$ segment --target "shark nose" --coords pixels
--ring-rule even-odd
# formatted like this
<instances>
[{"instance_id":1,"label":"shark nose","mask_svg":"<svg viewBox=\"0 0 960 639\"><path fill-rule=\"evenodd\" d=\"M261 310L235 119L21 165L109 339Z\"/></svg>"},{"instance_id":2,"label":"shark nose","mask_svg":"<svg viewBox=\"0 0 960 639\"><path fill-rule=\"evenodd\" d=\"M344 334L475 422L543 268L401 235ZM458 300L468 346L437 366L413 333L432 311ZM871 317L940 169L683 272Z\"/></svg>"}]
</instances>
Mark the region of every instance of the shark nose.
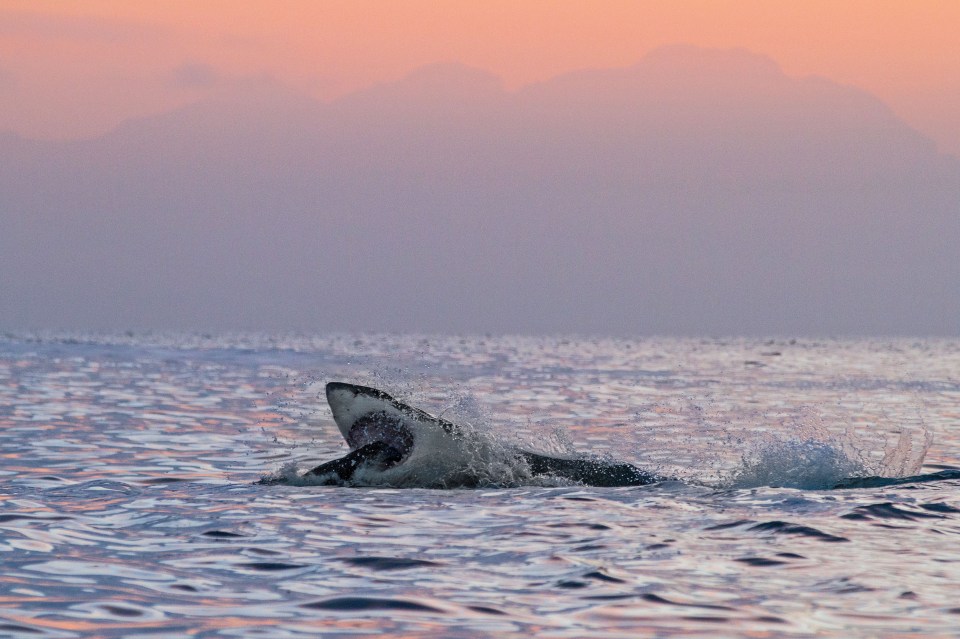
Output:
<instances>
[{"instance_id":1,"label":"shark nose","mask_svg":"<svg viewBox=\"0 0 960 639\"><path fill-rule=\"evenodd\" d=\"M355 386L351 384L342 382L329 382L326 386L326 392L329 396L330 393L341 391L348 391L355 396L358 392Z\"/></svg>"}]
</instances>

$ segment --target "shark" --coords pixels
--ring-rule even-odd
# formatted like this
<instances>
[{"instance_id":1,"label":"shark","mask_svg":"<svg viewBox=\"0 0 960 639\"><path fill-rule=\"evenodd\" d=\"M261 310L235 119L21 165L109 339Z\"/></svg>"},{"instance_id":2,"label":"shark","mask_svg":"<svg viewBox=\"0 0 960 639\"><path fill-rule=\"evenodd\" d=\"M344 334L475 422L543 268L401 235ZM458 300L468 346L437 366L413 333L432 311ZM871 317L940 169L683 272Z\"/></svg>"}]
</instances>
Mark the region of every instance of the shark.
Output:
<instances>
[{"instance_id":1,"label":"shark","mask_svg":"<svg viewBox=\"0 0 960 639\"><path fill-rule=\"evenodd\" d=\"M352 480L361 468L381 471L427 463L445 449L468 448L470 440L466 429L452 422L405 403L378 389L346 382L332 381L325 386L326 397L336 424L351 450L345 456L320 464L303 475L319 484L334 485L358 485ZM509 451L514 460L534 478L558 480L596 487L640 486L659 483L673 479L626 463L591 457L557 457L516 447ZM960 479L960 468L946 466L937 472L902 477L858 476L844 478L822 489L857 489L887 487Z\"/></svg>"},{"instance_id":2,"label":"shark","mask_svg":"<svg viewBox=\"0 0 960 639\"><path fill-rule=\"evenodd\" d=\"M360 468L367 467L382 471L408 462L416 446L458 445L466 439L464 429L452 422L405 403L378 389L334 380L325 386L326 398L338 428L351 450L346 456L318 465L305 475L323 479L331 483L348 483ZM555 457L518 448L513 451L515 458L526 466L532 476L554 478L597 487L637 486L661 482L666 478L626 463L586 457L582 458Z\"/></svg>"}]
</instances>

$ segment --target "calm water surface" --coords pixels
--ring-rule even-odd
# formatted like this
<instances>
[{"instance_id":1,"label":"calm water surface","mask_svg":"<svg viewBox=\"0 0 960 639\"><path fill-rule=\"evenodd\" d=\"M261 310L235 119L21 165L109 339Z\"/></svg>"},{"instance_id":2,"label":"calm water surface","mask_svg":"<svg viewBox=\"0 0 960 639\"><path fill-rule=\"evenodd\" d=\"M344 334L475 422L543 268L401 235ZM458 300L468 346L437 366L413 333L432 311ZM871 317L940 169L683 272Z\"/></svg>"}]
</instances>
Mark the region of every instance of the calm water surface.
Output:
<instances>
[{"instance_id":1,"label":"calm water surface","mask_svg":"<svg viewBox=\"0 0 960 639\"><path fill-rule=\"evenodd\" d=\"M960 341L569 340L550 338L429 338L384 336L156 335L97 337L60 334L0 337L0 637L339 637L387 634L407 636L677 637L949 637L960 629L960 480L871 489L821 490L849 474L907 475L960 466ZM490 486L477 489L376 486L322 487L296 482L293 472L347 452L322 398L322 384L331 379L366 383L468 426L493 447L519 444L550 452L583 451L627 461L679 478L659 485L615 489L528 483L479 453L468 462L487 471ZM263 477L285 477L293 484L257 485Z\"/></svg>"}]
</instances>

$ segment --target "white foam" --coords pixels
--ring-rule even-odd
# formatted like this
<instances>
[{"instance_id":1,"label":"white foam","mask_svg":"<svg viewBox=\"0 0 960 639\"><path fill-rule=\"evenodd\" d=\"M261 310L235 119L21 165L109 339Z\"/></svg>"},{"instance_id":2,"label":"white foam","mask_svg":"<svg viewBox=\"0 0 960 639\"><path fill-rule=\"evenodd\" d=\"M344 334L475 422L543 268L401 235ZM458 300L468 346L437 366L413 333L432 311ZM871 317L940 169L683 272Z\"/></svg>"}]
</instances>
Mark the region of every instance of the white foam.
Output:
<instances>
[{"instance_id":1,"label":"white foam","mask_svg":"<svg viewBox=\"0 0 960 639\"><path fill-rule=\"evenodd\" d=\"M865 475L867 470L859 460L851 459L840 442L832 441L770 438L755 446L749 453L745 454L742 463L723 484L736 488L747 488L764 486L809 489L825 489L833 487L844 478Z\"/></svg>"},{"instance_id":2,"label":"white foam","mask_svg":"<svg viewBox=\"0 0 960 639\"><path fill-rule=\"evenodd\" d=\"M921 422L915 429L908 424L902 424L892 444L887 437L880 448L876 440L881 435L875 432L866 436L858 433L851 423L847 423L842 433L837 433L826 425L821 415L810 408L803 411L804 419L790 424L774 433L766 433L747 447L740 464L720 485L739 488L765 486L810 489L825 489L835 486L843 479L855 477L904 477L916 474L920 471L926 453L933 441L933 433Z\"/></svg>"}]
</instances>

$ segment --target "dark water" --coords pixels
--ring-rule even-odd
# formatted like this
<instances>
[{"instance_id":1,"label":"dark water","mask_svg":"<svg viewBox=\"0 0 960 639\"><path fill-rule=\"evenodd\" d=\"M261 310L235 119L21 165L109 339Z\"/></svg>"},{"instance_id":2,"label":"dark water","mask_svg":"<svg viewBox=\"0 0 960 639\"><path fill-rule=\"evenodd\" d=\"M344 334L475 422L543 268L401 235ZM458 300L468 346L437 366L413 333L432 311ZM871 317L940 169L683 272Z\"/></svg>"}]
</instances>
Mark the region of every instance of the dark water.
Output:
<instances>
[{"instance_id":1,"label":"dark water","mask_svg":"<svg viewBox=\"0 0 960 639\"><path fill-rule=\"evenodd\" d=\"M871 341L567 340L547 338L430 338L374 336L42 336L0 338L0 636L47 637L326 637L386 634L447 637L826 636L954 637L960 622L960 483L950 469L960 465L960 341ZM480 443L465 460L438 450L432 479L447 477L450 462L487 470L487 488L442 490L417 488L413 475L362 488L254 484L264 476L285 476L347 452L319 394L328 378L374 385L473 429ZM498 448L520 444L548 452L590 451L678 477L679 481L634 488L594 488L546 482L530 485L499 462ZM943 472L938 481L820 490L850 475L898 477Z\"/></svg>"}]
</instances>

